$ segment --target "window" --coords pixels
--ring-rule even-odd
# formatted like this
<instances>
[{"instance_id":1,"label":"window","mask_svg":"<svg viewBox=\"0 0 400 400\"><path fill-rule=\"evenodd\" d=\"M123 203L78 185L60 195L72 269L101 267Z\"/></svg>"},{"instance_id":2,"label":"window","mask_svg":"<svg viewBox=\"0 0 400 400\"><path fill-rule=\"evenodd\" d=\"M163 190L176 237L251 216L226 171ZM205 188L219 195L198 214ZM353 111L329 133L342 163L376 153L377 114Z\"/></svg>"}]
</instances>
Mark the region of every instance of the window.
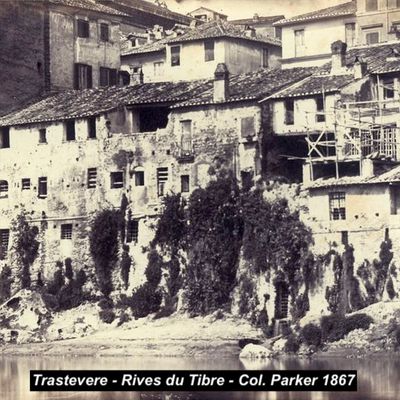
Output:
<instances>
[{"instance_id":1,"label":"window","mask_svg":"<svg viewBox=\"0 0 400 400\"><path fill-rule=\"evenodd\" d=\"M296 30L294 31L295 37L295 57L304 56L305 51L304 38L304 29L300 29L302 30Z\"/></svg>"},{"instance_id":2,"label":"window","mask_svg":"<svg viewBox=\"0 0 400 400\"><path fill-rule=\"evenodd\" d=\"M255 132L254 117L246 117L241 119L241 137L243 138L247 138L255 136Z\"/></svg>"},{"instance_id":3,"label":"window","mask_svg":"<svg viewBox=\"0 0 400 400\"><path fill-rule=\"evenodd\" d=\"M111 187L112 189L116 189L123 188L124 186L123 176L123 172L121 171L117 172L112 172L110 175L111 183Z\"/></svg>"},{"instance_id":4,"label":"window","mask_svg":"<svg viewBox=\"0 0 400 400\"><path fill-rule=\"evenodd\" d=\"M75 121L76 120L67 120L65 124L65 140L68 141L72 141L76 140Z\"/></svg>"},{"instance_id":5,"label":"window","mask_svg":"<svg viewBox=\"0 0 400 400\"><path fill-rule=\"evenodd\" d=\"M292 99L286 99L284 103L285 109L285 124L288 125L293 125L294 123L294 100Z\"/></svg>"},{"instance_id":6,"label":"window","mask_svg":"<svg viewBox=\"0 0 400 400\"><path fill-rule=\"evenodd\" d=\"M91 189L92 188L96 188L97 184L97 168L88 168L87 173L87 188Z\"/></svg>"},{"instance_id":7,"label":"window","mask_svg":"<svg viewBox=\"0 0 400 400\"><path fill-rule=\"evenodd\" d=\"M127 232L126 239L127 243L136 243L138 242L139 226L139 221L137 220L129 220L127 226Z\"/></svg>"},{"instance_id":8,"label":"window","mask_svg":"<svg viewBox=\"0 0 400 400\"><path fill-rule=\"evenodd\" d=\"M172 46L171 49L171 66L180 66L180 57L181 47L179 46Z\"/></svg>"},{"instance_id":9,"label":"window","mask_svg":"<svg viewBox=\"0 0 400 400\"><path fill-rule=\"evenodd\" d=\"M92 67L89 65L76 63L75 65L74 88L80 90L85 89L92 88Z\"/></svg>"},{"instance_id":10,"label":"window","mask_svg":"<svg viewBox=\"0 0 400 400\"><path fill-rule=\"evenodd\" d=\"M325 122L325 115L324 98L321 96L320 96L316 98L316 110L317 108L316 121L319 122Z\"/></svg>"},{"instance_id":11,"label":"window","mask_svg":"<svg viewBox=\"0 0 400 400\"><path fill-rule=\"evenodd\" d=\"M205 56L205 60L206 62L211 61L213 61L215 58L214 50L215 44L214 40L206 40L204 43Z\"/></svg>"},{"instance_id":12,"label":"window","mask_svg":"<svg viewBox=\"0 0 400 400\"><path fill-rule=\"evenodd\" d=\"M348 246L349 244L348 235L348 231L342 231L341 234L341 242L344 246Z\"/></svg>"},{"instance_id":13,"label":"window","mask_svg":"<svg viewBox=\"0 0 400 400\"><path fill-rule=\"evenodd\" d=\"M0 259L4 259L7 255L9 246L9 239L10 233L8 229L0 229Z\"/></svg>"},{"instance_id":14,"label":"window","mask_svg":"<svg viewBox=\"0 0 400 400\"><path fill-rule=\"evenodd\" d=\"M269 52L268 48L264 48L263 50L262 48L262 67L264 68L268 68L269 64Z\"/></svg>"},{"instance_id":15,"label":"window","mask_svg":"<svg viewBox=\"0 0 400 400\"><path fill-rule=\"evenodd\" d=\"M135 174L135 186L144 186L145 184L144 171L136 171Z\"/></svg>"},{"instance_id":16,"label":"window","mask_svg":"<svg viewBox=\"0 0 400 400\"><path fill-rule=\"evenodd\" d=\"M181 178L181 191L182 193L186 193L190 191L190 179L189 175L182 175Z\"/></svg>"},{"instance_id":17,"label":"window","mask_svg":"<svg viewBox=\"0 0 400 400\"><path fill-rule=\"evenodd\" d=\"M390 187L390 194L391 210L391 214L394 215L400 215L400 186L397 186L395 185Z\"/></svg>"},{"instance_id":18,"label":"window","mask_svg":"<svg viewBox=\"0 0 400 400\"><path fill-rule=\"evenodd\" d=\"M10 146L10 128L8 127L2 127L0 133L0 148L9 148Z\"/></svg>"},{"instance_id":19,"label":"window","mask_svg":"<svg viewBox=\"0 0 400 400\"><path fill-rule=\"evenodd\" d=\"M91 117L87 119L88 127L88 138L92 139L96 138L96 117Z\"/></svg>"},{"instance_id":20,"label":"window","mask_svg":"<svg viewBox=\"0 0 400 400\"><path fill-rule=\"evenodd\" d=\"M185 121L180 121L181 129L181 154L184 155L191 154L192 152L192 122L191 120L187 120Z\"/></svg>"},{"instance_id":21,"label":"window","mask_svg":"<svg viewBox=\"0 0 400 400\"><path fill-rule=\"evenodd\" d=\"M45 128L41 128L43 129L39 129L39 143L47 143L46 130Z\"/></svg>"},{"instance_id":22,"label":"window","mask_svg":"<svg viewBox=\"0 0 400 400\"><path fill-rule=\"evenodd\" d=\"M30 190L31 186L31 182L30 178L22 178L21 183L21 189L24 190Z\"/></svg>"},{"instance_id":23,"label":"window","mask_svg":"<svg viewBox=\"0 0 400 400\"><path fill-rule=\"evenodd\" d=\"M100 40L103 41L108 42L109 40L109 25L105 23L101 23L100 26Z\"/></svg>"},{"instance_id":24,"label":"window","mask_svg":"<svg viewBox=\"0 0 400 400\"><path fill-rule=\"evenodd\" d=\"M72 224L62 224L61 227L61 240L72 240Z\"/></svg>"},{"instance_id":25,"label":"window","mask_svg":"<svg viewBox=\"0 0 400 400\"><path fill-rule=\"evenodd\" d=\"M47 177L39 177L38 182L38 197L41 198L46 198L47 196Z\"/></svg>"},{"instance_id":26,"label":"window","mask_svg":"<svg viewBox=\"0 0 400 400\"><path fill-rule=\"evenodd\" d=\"M329 194L330 217L331 220L344 220L346 219L345 198L345 192L334 192Z\"/></svg>"},{"instance_id":27,"label":"window","mask_svg":"<svg viewBox=\"0 0 400 400\"><path fill-rule=\"evenodd\" d=\"M113 86L117 85L117 70L115 69L108 68L104 67L100 67L100 73L99 86L105 87L106 86Z\"/></svg>"},{"instance_id":28,"label":"window","mask_svg":"<svg viewBox=\"0 0 400 400\"><path fill-rule=\"evenodd\" d=\"M157 189L158 197L161 197L165 195L166 184L168 180L168 168L164 167L162 167L157 169Z\"/></svg>"},{"instance_id":29,"label":"window","mask_svg":"<svg viewBox=\"0 0 400 400\"><path fill-rule=\"evenodd\" d=\"M158 77L163 76L164 72L164 62L154 62L154 76Z\"/></svg>"},{"instance_id":30,"label":"window","mask_svg":"<svg viewBox=\"0 0 400 400\"><path fill-rule=\"evenodd\" d=\"M395 7L397 8L400 8L400 0L396 0L396 1L395 5L396 3Z\"/></svg>"},{"instance_id":31,"label":"window","mask_svg":"<svg viewBox=\"0 0 400 400\"><path fill-rule=\"evenodd\" d=\"M383 93L383 97L385 100L394 98L394 79L392 78L386 78L382 80Z\"/></svg>"},{"instance_id":32,"label":"window","mask_svg":"<svg viewBox=\"0 0 400 400\"><path fill-rule=\"evenodd\" d=\"M77 31L78 37L84 38L88 38L89 36L89 21L81 19L78 19L77 22Z\"/></svg>"},{"instance_id":33,"label":"window","mask_svg":"<svg viewBox=\"0 0 400 400\"><path fill-rule=\"evenodd\" d=\"M374 44L379 43L380 37L379 32L369 32L365 34L365 40L366 44Z\"/></svg>"},{"instance_id":34,"label":"window","mask_svg":"<svg viewBox=\"0 0 400 400\"><path fill-rule=\"evenodd\" d=\"M8 181L4 180L0 180L0 196L2 197L7 195L8 193Z\"/></svg>"},{"instance_id":35,"label":"window","mask_svg":"<svg viewBox=\"0 0 400 400\"><path fill-rule=\"evenodd\" d=\"M350 47L355 45L355 23L349 23L345 24L345 41L349 48Z\"/></svg>"},{"instance_id":36,"label":"window","mask_svg":"<svg viewBox=\"0 0 400 400\"><path fill-rule=\"evenodd\" d=\"M366 11L377 11L378 9L378 0L366 0L365 7Z\"/></svg>"}]
</instances>

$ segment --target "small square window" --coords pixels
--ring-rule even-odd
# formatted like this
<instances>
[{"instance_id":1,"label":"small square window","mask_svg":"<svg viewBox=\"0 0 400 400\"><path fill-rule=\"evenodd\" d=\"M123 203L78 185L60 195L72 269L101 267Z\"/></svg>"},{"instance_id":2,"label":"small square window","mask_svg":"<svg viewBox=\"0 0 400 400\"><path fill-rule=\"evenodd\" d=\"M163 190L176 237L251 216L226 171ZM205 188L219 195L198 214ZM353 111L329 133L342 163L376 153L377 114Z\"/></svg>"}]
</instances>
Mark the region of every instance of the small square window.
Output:
<instances>
[{"instance_id":1,"label":"small square window","mask_svg":"<svg viewBox=\"0 0 400 400\"><path fill-rule=\"evenodd\" d=\"M100 26L100 37L101 41L109 42L109 25L105 23L101 23Z\"/></svg>"},{"instance_id":2,"label":"small square window","mask_svg":"<svg viewBox=\"0 0 400 400\"><path fill-rule=\"evenodd\" d=\"M30 190L31 186L31 182L30 178L23 178L21 182L21 186L22 190Z\"/></svg>"},{"instance_id":3,"label":"small square window","mask_svg":"<svg viewBox=\"0 0 400 400\"><path fill-rule=\"evenodd\" d=\"M73 230L72 224L62 224L61 227L61 240L72 240L72 228Z\"/></svg>"},{"instance_id":4,"label":"small square window","mask_svg":"<svg viewBox=\"0 0 400 400\"><path fill-rule=\"evenodd\" d=\"M38 196L39 198L43 198L47 197L47 177L39 177L38 180Z\"/></svg>"},{"instance_id":5,"label":"small square window","mask_svg":"<svg viewBox=\"0 0 400 400\"><path fill-rule=\"evenodd\" d=\"M39 143L47 143L46 129L44 128L40 129L39 130Z\"/></svg>"},{"instance_id":6,"label":"small square window","mask_svg":"<svg viewBox=\"0 0 400 400\"><path fill-rule=\"evenodd\" d=\"M66 136L65 134L66 141L74 141L76 138L75 124L75 120L67 120L65 124Z\"/></svg>"},{"instance_id":7,"label":"small square window","mask_svg":"<svg viewBox=\"0 0 400 400\"><path fill-rule=\"evenodd\" d=\"M379 43L380 39L380 37L379 32L370 32L365 34L365 38L366 44L374 44Z\"/></svg>"},{"instance_id":8,"label":"small square window","mask_svg":"<svg viewBox=\"0 0 400 400\"><path fill-rule=\"evenodd\" d=\"M145 184L145 182L144 171L136 171L135 174L135 186L144 186Z\"/></svg>"},{"instance_id":9,"label":"small square window","mask_svg":"<svg viewBox=\"0 0 400 400\"><path fill-rule=\"evenodd\" d=\"M89 36L89 21L81 19L78 19L77 22L77 31L78 37L84 38L88 38Z\"/></svg>"},{"instance_id":10,"label":"small square window","mask_svg":"<svg viewBox=\"0 0 400 400\"><path fill-rule=\"evenodd\" d=\"M88 174L87 187L90 188L96 188L97 184L97 168L89 168L88 170Z\"/></svg>"},{"instance_id":11,"label":"small square window","mask_svg":"<svg viewBox=\"0 0 400 400\"><path fill-rule=\"evenodd\" d=\"M186 193L190 191L190 179L189 175L182 175L181 178L181 191L182 193Z\"/></svg>"},{"instance_id":12,"label":"small square window","mask_svg":"<svg viewBox=\"0 0 400 400\"><path fill-rule=\"evenodd\" d=\"M129 220L127 226L127 240L126 238L127 243L132 243L132 242L136 243L138 242L139 226L139 221L137 220Z\"/></svg>"},{"instance_id":13,"label":"small square window","mask_svg":"<svg viewBox=\"0 0 400 400\"><path fill-rule=\"evenodd\" d=\"M111 188L114 189L119 189L124 187L123 174L123 172L112 172L110 175L111 184Z\"/></svg>"}]
</instances>

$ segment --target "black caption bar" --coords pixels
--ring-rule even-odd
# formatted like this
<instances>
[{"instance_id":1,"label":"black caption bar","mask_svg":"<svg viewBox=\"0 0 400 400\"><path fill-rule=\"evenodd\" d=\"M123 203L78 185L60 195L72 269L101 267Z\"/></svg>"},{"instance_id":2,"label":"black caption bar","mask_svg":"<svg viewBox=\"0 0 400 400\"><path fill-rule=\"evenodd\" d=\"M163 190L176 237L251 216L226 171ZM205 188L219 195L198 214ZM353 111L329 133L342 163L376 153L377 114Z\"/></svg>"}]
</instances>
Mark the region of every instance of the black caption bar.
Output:
<instances>
[{"instance_id":1,"label":"black caption bar","mask_svg":"<svg viewBox=\"0 0 400 400\"><path fill-rule=\"evenodd\" d=\"M314 370L298 371L289 370L285 371L133 371L103 370L96 371L68 370L63 371L45 370L30 371L30 391L37 391L170 391L283 391L357 391L357 371L340 370L312 371Z\"/></svg>"}]
</instances>

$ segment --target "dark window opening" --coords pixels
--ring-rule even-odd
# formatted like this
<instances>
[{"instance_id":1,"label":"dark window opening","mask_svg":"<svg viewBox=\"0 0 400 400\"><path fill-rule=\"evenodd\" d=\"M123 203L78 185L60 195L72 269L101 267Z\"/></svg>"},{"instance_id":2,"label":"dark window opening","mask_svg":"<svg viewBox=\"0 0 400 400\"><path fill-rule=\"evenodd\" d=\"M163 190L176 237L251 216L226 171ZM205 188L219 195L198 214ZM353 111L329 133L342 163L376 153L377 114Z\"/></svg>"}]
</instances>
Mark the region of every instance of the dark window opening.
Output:
<instances>
[{"instance_id":1,"label":"dark window opening","mask_svg":"<svg viewBox=\"0 0 400 400\"><path fill-rule=\"evenodd\" d=\"M187 121L182 121L180 122L181 126L181 155L191 155L192 153L192 121L190 120L185 120Z\"/></svg>"},{"instance_id":2,"label":"dark window opening","mask_svg":"<svg viewBox=\"0 0 400 400\"><path fill-rule=\"evenodd\" d=\"M8 187L9 189L8 181L4 180L0 180L0 196L4 196L8 194Z\"/></svg>"},{"instance_id":3,"label":"dark window opening","mask_svg":"<svg viewBox=\"0 0 400 400\"><path fill-rule=\"evenodd\" d=\"M116 69L109 68L105 67L100 67L100 71L99 86L104 87L109 86L113 86L117 85L117 78L118 74Z\"/></svg>"},{"instance_id":4,"label":"dark window opening","mask_svg":"<svg viewBox=\"0 0 400 400\"><path fill-rule=\"evenodd\" d=\"M65 124L66 133L65 137L66 141L72 141L76 140L75 121L76 120L67 120Z\"/></svg>"},{"instance_id":5,"label":"dark window opening","mask_svg":"<svg viewBox=\"0 0 400 400\"><path fill-rule=\"evenodd\" d=\"M348 246L349 244L348 231L342 231L341 234L341 242L344 246Z\"/></svg>"},{"instance_id":6,"label":"dark window opening","mask_svg":"<svg viewBox=\"0 0 400 400\"><path fill-rule=\"evenodd\" d=\"M46 129L44 128L40 129L39 130L39 143L47 143Z\"/></svg>"},{"instance_id":7,"label":"dark window opening","mask_svg":"<svg viewBox=\"0 0 400 400\"><path fill-rule=\"evenodd\" d=\"M163 129L167 127L168 121L168 117L170 112L168 108L164 107L153 107L151 108L145 108L139 109L139 132L154 132L159 129Z\"/></svg>"},{"instance_id":8,"label":"dark window opening","mask_svg":"<svg viewBox=\"0 0 400 400\"><path fill-rule=\"evenodd\" d=\"M254 183L254 175L253 171L241 171L241 180L242 186L245 191L249 190L253 187Z\"/></svg>"},{"instance_id":9,"label":"dark window opening","mask_svg":"<svg viewBox=\"0 0 400 400\"><path fill-rule=\"evenodd\" d=\"M215 56L214 52L215 44L214 40L206 40L204 43L205 57L205 62L212 61L215 59Z\"/></svg>"},{"instance_id":10,"label":"dark window opening","mask_svg":"<svg viewBox=\"0 0 400 400\"><path fill-rule=\"evenodd\" d=\"M30 190L31 186L31 182L30 178L22 178L21 185L22 190Z\"/></svg>"},{"instance_id":11,"label":"dark window opening","mask_svg":"<svg viewBox=\"0 0 400 400\"><path fill-rule=\"evenodd\" d=\"M39 198L43 198L47 197L47 177L39 177L38 180L38 196Z\"/></svg>"},{"instance_id":12,"label":"dark window opening","mask_svg":"<svg viewBox=\"0 0 400 400\"><path fill-rule=\"evenodd\" d=\"M0 229L0 259L5 259L8 253L9 243L9 239L10 233L9 229Z\"/></svg>"},{"instance_id":13,"label":"dark window opening","mask_svg":"<svg viewBox=\"0 0 400 400\"><path fill-rule=\"evenodd\" d=\"M246 117L241 119L241 136L242 138L246 138L255 136L255 128L254 117Z\"/></svg>"},{"instance_id":14,"label":"dark window opening","mask_svg":"<svg viewBox=\"0 0 400 400\"><path fill-rule=\"evenodd\" d=\"M391 186L390 189L390 194L391 210L391 214L394 215L399 215L400 213L400 186Z\"/></svg>"},{"instance_id":15,"label":"dark window opening","mask_svg":"<svg viewBox=\"0 0 400 400\"><path fill-rule=\"evenodd\" d=\"M109 40L109 25L105 23L101 23L100 26L100 40L103 41L108 42Z\"/></svg>"},{"instance_id":16,"label":"dark window opening","mask_svg":"<svg viewBox=\"0 0 400 400\"><path fill-rule=\"evenodd\" d=\"M124 187L123 172L121 171L117 171L119 172L113 172L110 174L111 186L112 189L119 189Z\"/></svg>"},{"instance_id":17,"label":"dark window opening","mask_svg":"<svg viewBox=\"0 0 400 400\"><path fill-rule=\"evenodd\" d=\"M181 47L179 46L172 46L171 49L171 66L180 66L180 61L181 63L180 57Z\"/></svg>"},{"instance_id":18,"label":"dark window opening","mask_svg":"<svg viewBox=\"0 0 400 400\"><path fill-rule=\"evenodd\" d=\"M10 146L10 128L8 127L2 127L0 133L0 148L9 148Z\"/></svg>"},{"instance_id":19,"label":"dark window opening","mask_svg":"<svg viewBox=\"0 0 400 400\"><path fill-rule=\"evenodd\" d=\"M42 64L41 62L37 62L37 70L40 75L42 72Z\"/></svg>"},{"instance_id":20,"label":"dark window opening","mask_svg":"<svg viewBox=\"0 0 400 400\"><path fill-rule=\"evenodd\" d=\"M182 175L181 178L181 191L182 193L186 193L190 191L190 176L188 175Z\"/></svg>"},{"instance_id":21,"label":"dark window opening","mask_svg":"<svg viewBox=\"0 0 400 400\"><path fill-rule=\"evenodd\" d=\"M284 103L285 105L285 124L288 125L293 125L294 123L294 100L292 99L286 99Z\"/></svg>"},{"instance_id":22,"label":"dark window opening","mask_svg":"<svg viewBox=\"0 0 400 400\"><path fill-rule=\"evenodd\" d=\"M77 31L78 37L84 38L88 38L89 36L89 21L81 19L78 19L77 22Z\"/></svg>"},{"instance_id":23,"label":"dark window opening","mask_svg":"<svg viewBox=\"0 0 400 400\"><path fill-rule=\"evenodd\" d=\"M126 238L127 243L136 243L138 242L139 228L139 221L137 220L129 220L127 226L127 233Z\"/></svg>"},{"instance_id":24,"label":"dark window opening","mask_svg":"<svg viewBox=\"0 0 400 400\"><path fill-rule=\"evenodd\" d=\"M345 220L346 218L345 197L345 192L334 192L329 194L330 217L331 220Z\"/></svg>"},{"instance_id":25,"label":"dark window opening","mask_svg":"<svg viewBox=\"0 0 400 400\"><path fill-rule=\"evenodd\" d=\"M96 138L96 117L93 117L89 118L87 122L88 122L88 138L92 139Z\"/></svg>"},{"instance_id":26,"label":"dark window opening","mask_svg":"<svg viewBox=\"0 0 400 400\"><path fill-rule=\"evenodd\" d=\"M135 174L135 186L144 186L145 184L145 182L144 171L136 171Z\"/></svg>"},{"instance_id":27,"label":"dark window opening","mask_svg":"<svg viewBox=\"0 0 400 400\"><path fill-rule=\"evenodd\" d=\"M262 67L267 68L268 68L269 64L269 52L268 48L264 48L262 51Z\"/></svg>"},{"instance_id":28,"label":"dark window opening","mask_svg":"<svg viewBox=\"0 0 400 400\"><path fill-rule=\"evenodd\" d=\"M89 65L76 63L75 65L74 78L74 88L80 90L85 89L92 88L92 67Z\"/></svg>"},{"instance_id":29,"label":"dark window opening","mask_svg":"<svg viewBox=\"0 0 400 400\"><path fill-rule=\"evenodd\" d=\"M321 96L320 96L316 98L316 110L317 108L316 121L319 122L325 122L325 111L324 98Z\"/></svg>"},{"instance_id":30,"label":"dark window opening","mask_svg":"<svg viewBox=\"0 0 400 400\"><path fill-rule=\"evenodd\" d=\"M61 227L61 239L64 240L71 240L72 238L72 228L73 230L72 224L62 224Z\"/></svg>"},{"instance_id":31,"label":"dark window opening","mask_svg":"<svg viewBox=\"0 0 400 400\"><path fill-rule=\"evenodd\" d=\"M97 168L88 168L87 185L88 188L96 188L97 182Z\"/></svg>"},{"instance_id":32,"label":"dark window opening","mask_svg":"<svg viewBox=\"0 0 400 400\"><path fill-rule=\"evenodd\" d=\"M382 80L383 92L383 96L385 100L388 99L393 99L394 97L394 79L392 78L387 78Z\"/></svg>"},{"instance_id":33,"label":"dark window opening","mask_svg":"<svg viewBox=\"0 0 400 400\"><path fill-rule=\"evenodd\" d=\"M160 167L162 168L157 168L157 191L158 197L163 197L165 194L166 185L168 180L168 168L166 167Z\"/></svg>"}]
</instances>

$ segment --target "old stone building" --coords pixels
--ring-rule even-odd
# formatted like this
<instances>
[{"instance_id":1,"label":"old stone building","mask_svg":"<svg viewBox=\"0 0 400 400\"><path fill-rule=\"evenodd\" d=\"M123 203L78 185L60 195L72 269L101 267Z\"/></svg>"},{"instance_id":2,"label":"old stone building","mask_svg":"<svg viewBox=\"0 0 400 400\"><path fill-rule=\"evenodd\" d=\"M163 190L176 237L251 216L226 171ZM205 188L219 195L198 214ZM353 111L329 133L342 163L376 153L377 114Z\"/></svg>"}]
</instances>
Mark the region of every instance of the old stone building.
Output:
<instances>
[{"instance_id":1,"label":"old stone building","mask_svg":"<svg viewBox=\"0 0 400 400\"><path fill-rule=\"evenodd\" d=\"M131 73L133 81L137 81L136 76L141 76L144 82L176 81L183 80L212 78L217 64L224 62L232 74L239 74L257 70L261 67L275 68L279 66L281 53L281 41L274 37L257 35L252 28L245 30L220 20L206 23L195 27L180 35L174 35L157 40L152 39L145 45L135 48L128 49L121 54L123 69Z\"/></svg>"},{"instance_id":2,"label":"old stone building","mask_svg":"<svg viewBox=\"0 0 400 400\"><path fill-rule=\"evenodd\" d=\"M204 7L200 7L188 13L188 15L201 21L207 22L212 21L220 20L225 21L227 20L228 16L217 11Z\"/></svg>"},{"instance_id":3,"label":"old stone building","mask_svg":"<svg viewBox=\"0 0 400 400\"><path fill-rule=\"evenodd\" d=\"M284 15L260 16L259 14L255 13L252 18L248 18L233 20L228 21L234 25L238 25L244 27L250 26L254 28L257 34L266 35L276 37L280 39L282 38L282 31L281 27L272 25L276 22L281 20L285 18Z\"/></svg>"}]
</instances>

